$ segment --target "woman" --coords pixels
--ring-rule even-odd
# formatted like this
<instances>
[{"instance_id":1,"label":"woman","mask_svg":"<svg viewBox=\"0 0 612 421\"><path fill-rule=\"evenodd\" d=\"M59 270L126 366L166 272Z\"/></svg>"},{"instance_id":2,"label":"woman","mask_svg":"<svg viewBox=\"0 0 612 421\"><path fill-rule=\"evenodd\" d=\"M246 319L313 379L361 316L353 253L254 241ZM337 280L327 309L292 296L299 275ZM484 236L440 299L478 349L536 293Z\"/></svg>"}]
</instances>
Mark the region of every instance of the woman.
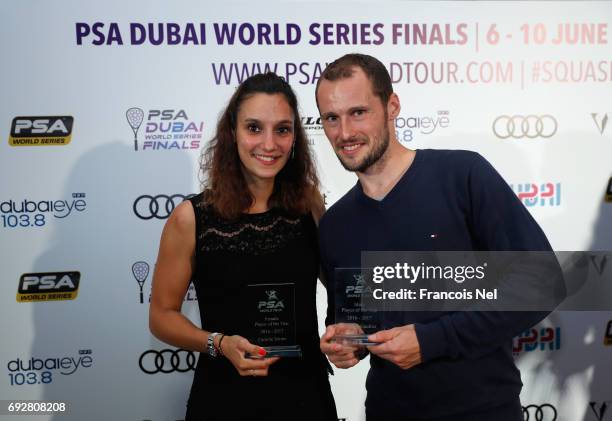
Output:
<instances>
[{"instance_id":1,"label":"woman","mask_svg":"<svg viewBox=\"0 0 612 421\"><path fill-rule=\"evenodd\" d=\"M273 73L251 76L239 86L219 120L215 136L203 156L202 169L207 177L203 192L178 206L168 220L163 230L154 278L150 310L150 329L157 338L177 347L201 352L188 402L186 420L338 420L329 385L327 359L320 353L315 298L319 267L315 220L323 208L316 174L298 111L296 95L285 81ZM302 357L265 357L266 351L257 343L251 343L247 337L253 332L257 314L253 312L253 304L262 301L262 293L268 294L263 306L290 305L290 296L294 295L295 343L301 347ZM198 296L202 329L195 326L180 312L182 300L192 278ZM279 299L276 285L286 295ZM282 333L292 336L290 328Z\"/></svg>"}]
</instances>

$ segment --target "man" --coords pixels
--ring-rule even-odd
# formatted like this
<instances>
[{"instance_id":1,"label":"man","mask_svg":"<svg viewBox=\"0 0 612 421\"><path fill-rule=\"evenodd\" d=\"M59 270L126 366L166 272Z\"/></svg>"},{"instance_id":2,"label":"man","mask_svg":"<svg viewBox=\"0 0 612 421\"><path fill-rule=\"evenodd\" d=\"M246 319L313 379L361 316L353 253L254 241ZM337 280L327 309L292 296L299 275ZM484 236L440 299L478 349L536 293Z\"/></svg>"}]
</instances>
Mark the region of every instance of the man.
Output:
<instances>
[{"instance_id":1,"label":"man","mask_svg":"<svg viewBox=\"0 0 612 421\"><path fill-rule=\"evenodd\" d=\"M466 151L410 150L403 147L395 137L394 122L400 111L400 100L393 91L389 75L383 64L371 56L350 53L331 63L318 81L316 97L325 133L344 168L357 173L358 183L328 210L320 222L320 244L323 268L328 281L328 324L334 321L334 268L361 267L361 252L368 250L460 251L467 250L551 250L549 243L537 224L493 167L478 154ZM523 419L519 396L522 384L511 353L511 338L535 324L544 317L546 313L460 312L410 312L394 327L372 335L368 338L379 345L369 346L371 368L367 378L366 420L518 421ZM338 368L350 368L360 361L362 349L331 341L334 335L344 333L342 325L331 324L321 339L321 349Z\"/></svg>"}]
</instances>

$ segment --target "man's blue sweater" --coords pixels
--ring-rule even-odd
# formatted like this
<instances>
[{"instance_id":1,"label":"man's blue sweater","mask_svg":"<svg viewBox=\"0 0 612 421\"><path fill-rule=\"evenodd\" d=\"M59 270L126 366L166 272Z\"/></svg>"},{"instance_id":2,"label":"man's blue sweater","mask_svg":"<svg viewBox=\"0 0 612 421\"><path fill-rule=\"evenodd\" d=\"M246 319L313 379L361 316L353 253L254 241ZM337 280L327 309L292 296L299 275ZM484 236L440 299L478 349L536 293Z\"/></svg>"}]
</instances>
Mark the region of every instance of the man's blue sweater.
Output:
<instances>
[{"instance_id":1,"label":"man's blue sweater","mask_svg":"<svg viewBox=\"0 0 612 421\"><path fill-rule=\"evenodd\" d=\"M411 166L384 199L379 201L366 196L358 183L326 212L320 222L320 246L323 268L328 281L328 324L334 321L333 272L338 267L361 267L361 251L463 251L467 250L518 251L522 250L549 251L551 247L541 229L503 179L481 155L470 151L418 150ZM376 356L371 357L371 368L367 378L366 412L396 417L431 418L474 413L517 401L522 385L519 372L514 363L511 350L512 338L541 320L546 313L492 312L417 312L404 314L403 324L414 323L422 355L422 363L406 370Z\"/></svg>"}]
</instances>

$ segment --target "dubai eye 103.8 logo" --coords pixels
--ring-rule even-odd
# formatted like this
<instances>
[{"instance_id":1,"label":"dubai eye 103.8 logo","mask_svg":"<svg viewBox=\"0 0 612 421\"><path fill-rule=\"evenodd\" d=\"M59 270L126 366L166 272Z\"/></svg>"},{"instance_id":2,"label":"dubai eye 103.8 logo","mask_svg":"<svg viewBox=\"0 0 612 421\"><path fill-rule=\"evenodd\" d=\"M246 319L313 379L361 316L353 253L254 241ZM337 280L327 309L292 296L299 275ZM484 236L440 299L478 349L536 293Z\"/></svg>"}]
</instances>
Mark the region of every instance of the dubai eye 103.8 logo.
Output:
<instances>
[{"instance_id":1,"label":"dubai eye 103.8 logo","mask_svg":"<svg viewBox=\"0 0 612 421\"><path fill-rule=\"evenodd\" d=\"M0 227L5 228L38 228L46 226L50 219L64 219L74 214L83 212L87 209L86 197L85 193L72 193L71 199L53 200L32 200L28 199L16 200L11 199L0 201Z\"/></svg>"},{"instance_id":2,"label":"dubai eye 103.8 logo","mask_svg":"<svg viewBox=\"0 0 612 421\"><path fill-rule=\"evenodd\" d=\"M436 114L426 115L416 115L398 116L395 120L395 126L396 136L399 141L403 143L407 143L419 139L423 136L437 134L450 126L450 111L446 110L439 110Z\"/></svg>"},{"instance_id":3,"label":"dubai eye 103.8 logo","mask_svg":"<svg viewBox=\"0 0 612 421\"><path fill-rule=\"evenodd\" d=\"M80 349L76 355L43 358L35 357L23 358L19 357L9 361L7 365L10 386L36 385L47 385L53 383L56 378L58 373L64 376L70 376L83 369L89 368L93 366L93 358L91 349Z\"/></svg>"}]
</instances>

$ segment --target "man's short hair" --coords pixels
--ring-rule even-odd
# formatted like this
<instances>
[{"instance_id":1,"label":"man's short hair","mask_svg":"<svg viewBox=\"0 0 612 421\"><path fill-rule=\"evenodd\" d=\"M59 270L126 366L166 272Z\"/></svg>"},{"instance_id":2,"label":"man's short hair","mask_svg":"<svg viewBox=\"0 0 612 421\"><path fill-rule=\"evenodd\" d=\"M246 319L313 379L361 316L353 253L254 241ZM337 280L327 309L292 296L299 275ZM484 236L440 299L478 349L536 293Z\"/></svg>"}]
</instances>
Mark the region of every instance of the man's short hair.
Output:
<instances>
[{"instance_id":1,"label":"man's short hair","mask_svg":"<svg viewBox=\"0 0 612 421\"><path fill-rule=\"evenodd\" d=\"M393 91L390 75L384 65L377 59L369 55L353 53L347 54L337 59L326 67L318 81L315 92L316 97L320 84L323 79L331 81L352 77L355 67L361 68L371 83L374 94L379 97L384 105L386 105ZM318 105L318 97L317 100L317 107Z\"/></svg>"}]
</instances>

